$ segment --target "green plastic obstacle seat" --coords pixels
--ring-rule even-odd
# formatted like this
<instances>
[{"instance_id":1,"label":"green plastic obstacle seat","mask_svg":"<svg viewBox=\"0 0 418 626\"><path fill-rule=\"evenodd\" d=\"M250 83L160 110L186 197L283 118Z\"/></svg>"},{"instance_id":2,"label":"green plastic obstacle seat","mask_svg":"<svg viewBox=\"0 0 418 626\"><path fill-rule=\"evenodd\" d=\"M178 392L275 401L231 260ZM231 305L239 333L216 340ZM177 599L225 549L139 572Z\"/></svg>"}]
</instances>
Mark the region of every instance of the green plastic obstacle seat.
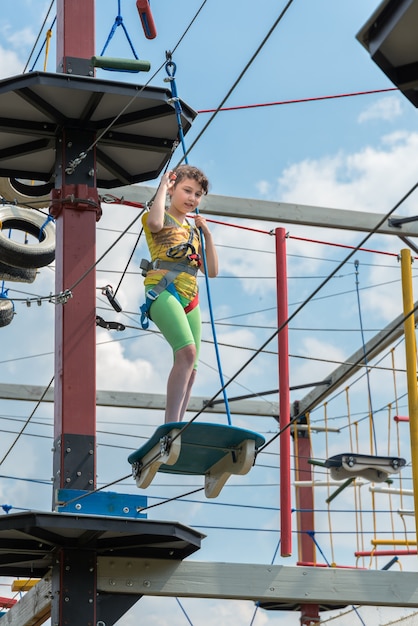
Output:
<instances>
[{"instance_id":1,"label":"green plastic obstacle seat","mask_svg":"<svg viewBox=\"0 0 418 626\"><path fill-rule=\"evenodd\" d=\"M237 427L207 423L183 422L172 422L160 426L146 444L130 455L127 459L132 466L133 476L139 488L145 488L149 486L157 472L188 475L205 475L205 495L209 498L217 497L228 479L232 475L243 475L249 472L255 461L257 451L265 442L264 437L255 432Z\"/></svg>"}]
</instances>

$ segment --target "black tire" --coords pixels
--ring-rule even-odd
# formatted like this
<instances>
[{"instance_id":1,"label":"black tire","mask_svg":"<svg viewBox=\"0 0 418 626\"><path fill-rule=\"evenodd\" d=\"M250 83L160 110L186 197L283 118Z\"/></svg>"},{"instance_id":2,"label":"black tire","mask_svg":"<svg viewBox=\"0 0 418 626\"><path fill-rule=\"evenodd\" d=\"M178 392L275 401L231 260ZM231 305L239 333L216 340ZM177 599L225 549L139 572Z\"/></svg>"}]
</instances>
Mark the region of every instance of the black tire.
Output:
<instances>
[{"instance_id":1,"label":"black tire","mask_svg":"<svg viewBox=\"0 0 418 626\"><path fill-rule=\"evenodd\" d=\"M8 202L16 201L20 203L31 203L31 200L36 200L36 206L41 207L40 202L44 203L45 208L49 205L50 200L50 196L49 192L53 185L49 183L32 185L23 183L20 180L0 177L0 195Z\"/></svg>"},{"instance_id":2,"label":"black tire","mask_svg":"<svg viewBox=\"0 0 418 626\"><path fill-rule=\"evenodd\" d=\"M12 301L8 298L0 297L0 327L3 327L9 325L13 319L14 315L14 306Z\"/></svg>"},{"instance_id":3,"label":"black tire","mask_svg":"<svg viewBox=\"0 0 418 626\"><path fill-rule=\"evenodd\" d=\"M0 206L0 222L2 230L0 230L0 261L4 263L15 267L32 269L47 266L55 260L55 226L52 221L48 221L45 215L35 210L9 205ZM41 241L31 244L17 242L8 237L8 229L14 229L28 233Z\"/></svg>"},{"instance_id":4,"label":"black tire","mask_svg":"<svg viewBox=\"0 0 418 626\"><path fill-rule=\"evenodd\" d=\"M0 261L0 280L4 281L15 282L32 283L35 281L37 274L37 268L19 268L5 264Z\"/></svg>"}]
</instances>

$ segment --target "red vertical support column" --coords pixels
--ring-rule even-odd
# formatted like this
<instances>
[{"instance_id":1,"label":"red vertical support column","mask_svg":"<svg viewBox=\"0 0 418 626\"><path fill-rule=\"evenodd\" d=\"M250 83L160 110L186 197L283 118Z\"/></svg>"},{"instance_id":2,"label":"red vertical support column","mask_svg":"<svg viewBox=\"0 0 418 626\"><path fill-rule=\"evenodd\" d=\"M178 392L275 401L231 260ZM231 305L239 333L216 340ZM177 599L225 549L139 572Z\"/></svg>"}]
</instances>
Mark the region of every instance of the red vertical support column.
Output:
<instances>
[{"instance_id":1,"label":"red vertical support column","mask_svg":"<svg viewBox=\"0 0 418 626\"><path fill-rule=\"evenodd\" d=\"M56 4L57 8L57 71L65 73L82 73L86 75L94 75L90 68L85 72L78 71L79 62L87 61L90 67L91 57L95 55L95 0L57 0Z\"/></svg>"},{"instance_id":2,"label":"red vertical support column","mask_svg":"<svg viewBox=\"0 0 418 626\"><path fill-rule=\"evenodd\" d=\"M312 466L308 463L311 456L311 441L309 431L301 428L295 436L295 477L296 481L307 481L307 486L296 486L296 499L298 539L298 557L302 565L314 564L316 561L316 556L315 545L311 534L314 530L314 492L312 483L313 479ZM300 622L302 626L319 623L319 606L314 604L301 605L301 617ZM302 415L300 423L307 424L306 419Z\"/></svg>"},{"instance_id":3,"label":"red vertical support column","mask_svg":"<svg viewBox=\"0 0 418 626\"><path fill-rule=\"evenodd\" d=\"M94 149L72 170L68 168L69 163L93 143L94 135L63 127L62 135L57 139L56 184L52 196L52 213L56 219L56 294L72 290L69 299L56 307L55 333L55 413L54 417L55 443L54 468L55 488L60 487L91 489L95 488L95 461L96 401L95 340L96 334L95 317L96 295L95 270L88 272L95 265L96 247L96 221L100 213L96 183L96 166ZM95 41L94 0L57 0L57 29L58 33L57 56L58 69L68 69L70 58L72 64L77 66L80 74L84 63L85 73L89 73L89 60L94 54ZM85 273L85 278L78 282Z\"/></svg>"},{"instance_id":4,"label":"red vertical support column","mask_svg":"<svg viewBox=\"0 0 418 626\"><path fill-rule=\"evenodd\" d=\"M94 150L87 150L95 141L94 133L65 125L56 140L55 186L51 200L51 213L56 219L56 293L61 295L56 306L55 325L54 442L54 505L57 490L64 487L81 490L93 490L95 486L96 465L95 460L96 434L96 327L95 318L96 296L95 270L96 252L96 221L101 214L96 183L96 159ZM79 624L95 626L97 610L97 556L94 550L84 550L75 545L57 551L55 564L52 569L52 589L51 620L53 624ZM57 67L59 72L88 76L92 76L90 59L95 53L95 29L94 14L95 0L57 0ZM87 149L85 156L76 167L69 166Z\"/></svg>"},{"instance_id":5,"label":"red vertical support column","mask_svg":"<svg viewBox=\"0 0 418 626\"><path fill-rule=\"evenodd\" d=\"M277 228L275 232L276 254L277 316L279 332L278 337L279 398L280 429L282 433L280 437L280 509L281 531L281 557L291 556L292 550L291 490L290 465L290 430L289 426L290 418L289 362L288 339L288 324L287 266L286 251L286 232L284 228Z\"/></svg>"}]
</instances>

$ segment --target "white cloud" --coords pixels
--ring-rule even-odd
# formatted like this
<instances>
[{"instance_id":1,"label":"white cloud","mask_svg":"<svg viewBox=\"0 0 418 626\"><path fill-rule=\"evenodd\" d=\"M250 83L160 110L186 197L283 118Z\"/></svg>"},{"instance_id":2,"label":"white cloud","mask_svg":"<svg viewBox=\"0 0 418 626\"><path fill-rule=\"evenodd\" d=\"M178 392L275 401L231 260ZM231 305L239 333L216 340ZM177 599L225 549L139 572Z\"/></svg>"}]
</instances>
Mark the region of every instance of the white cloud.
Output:
<instances>
[{"instance_id":1,"label":"white cloud","mask_svg":"<svg viewBox=\"0 0 418 626\"><path fill-rule=\"evenodd\" d=\"M26 51L29 46L33 45L35 38L34 32L31 27L27 27L18 31L12 31L7 37L7 42L16 50L22 50L22 49Z\"/></svg>"},{"instance_id":2,"label":"white cloud","mask_svg":"<svg viewBox=\"0 0 418 626\"><path fill-rule=\"evenodd\" d=\"M20 74L22 72L23 66L22 60L21 60L16 52L12 50L6 50L0 46L0 79L3 78Z\"/></svg>"},{"instance_id":3,"label":"white cloud","mask_svg":"<svg viewBox=\"0 0 418 626\"><path fill-rule=\"evenodd\" d=\"M112 337L104 331L99 330L97 334L98 345L97 348L97 387L101 389L145 391L149 389L150 380L156 376L154 369L150 362L144 359L140 358L132 360L127 358L124 354L122 344L116 341L109 341ZM108 340L105 344L100 342Z\"/></svg>"},{"instance_id":4,"label":"white cloud","mask_svg":"<svg viewBox=\"0 0 418 626\"><path fill-rule=\"evenodd\" d=\"M330 342L320 341L313 337L307 337L300 345L298 351L300 355L307 357L315 356L318 360L315 364L314 374L315 380L321 380L329 375L330 371L336 368L340 362L343 362L346 356L340 348ZM293 373L292 384L301 384L311 380L313 375L312 363L309 359L308 361L297 361L298 364ZM320 359L325 359L322 363ZM335 361L335 365L331 364Z\"/></svg>"},{"instance_id":5,"label":"white cloud","mask_svg":"<svg viewBox=\"0 0 418 626\"><path fill-rule=\"evenodd\" d=\"M417 181L415 162L418 146L418 134L398 131L383 136L379 145L366 147L352 154L341 153L317 159L303 160L288 167L277 180L273 198L285 202L358 211L376 212L383 214L395 206ZM396 285L396 263L390 276L384 266L372 270L363 284L383 286L379 289L371 289L362 294L362 300L370 313L386 323L400 314L400 274ZM314 256L326 258L330 253L326 242L357 244L364 234L347 230L311 229L306 227L290 226L290 235L300 235L306 238L313 232L316 239L325 241L323 245L315 245ZM320 268L320 261L311 261L306 241L291 242L291 251L302 255L297 264L292 264L293 269L311 275ZM396 210L396 216L416 215L416 192ZM379 238L378 249L398 253L401 246L393 237ZM375 237L369 247L375 248Z\"/></svg>"},{"instance_id":6,"label":"white cloud","mask_svg":"<svg viewBox=\"0 0 418 626\"><path fill-rule=\"evenodd\" d=\"M272 189L269 199L277 199L284 202L295 202L315 206L339 208L358 211L366 211L383 213L399 200L417 180L415 161L418 148L418 134L398 131L383 137L380 146L368 146L352 154L340 153L316 159L307 159L291 165L282 172Z\"/></svg>"},{"instance_id":7,"label":"white cloud","mask_svg":"<svg viewBox=\"0 0 418 626\"><path fill-rule=\"evenodd\" d=\"M263 180L256 182L256 188L257 188L260 195L265 196L269 195L271 189L271 185L270 182Z\"/></svg>"},{"instance_id":8,"label":"white cloud","mask_svg":"<svg viewBox=\"0 0 418 626\"><path fill-rule=\"evenodd\" d=\"M378 120L391 121L402 114L402 107L400 99L393 96L388 96L377 101L372 104L361 113L358 118L358 122L362 123L374 120Z\"/></svg>"}]
</instances>

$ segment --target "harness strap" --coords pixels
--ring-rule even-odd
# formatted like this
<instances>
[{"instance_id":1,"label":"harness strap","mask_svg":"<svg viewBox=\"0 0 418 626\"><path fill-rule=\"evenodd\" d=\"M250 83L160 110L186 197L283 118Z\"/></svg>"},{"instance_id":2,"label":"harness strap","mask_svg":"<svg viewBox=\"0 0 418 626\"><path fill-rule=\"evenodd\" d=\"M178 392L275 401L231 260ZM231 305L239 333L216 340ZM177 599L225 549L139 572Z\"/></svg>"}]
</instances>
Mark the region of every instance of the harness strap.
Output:
<instances>
[{"instance_id":1,"label":"harness strap","mask_svg":"<svg viewBox=\"0 0 418 626\"><path fill-rule=\"evenodd\" d=\"M167 270L170 272L175 271L177 275L182 272L185 272L193 276L197 276L198 268L190 265L187 261L180 261L176 263L159 259L157 259L151 264L153 269L160 269Z\"/></svg>"},{"instance_id":2,"label":"harness strap","mask_svg":"<svg viewBox=\"0 0 418 626\"><path fill-rule=\"evenodd\" d=\"M197 275L198 268L190 266L184 262L175 263L158 259L156 259L152 264L152 269L167 269L167 272L156 285L147 291L145 303L140 307L141 315L141 325L144 330L148 329L149 325L149 311L152 304L163 291L169 287L180 273L185 272L193 276Z\"/></svg>"},{"instance_id":3,"label":"harness strap","mask_svg":"<svg viewBox=\"0 0 418 626\"><path fill-rule=\"evenodd\" d=\"M187 314L191 311L198 306L199 302L199 295L198 292L195 296L184 309L185 313Z\"/></svg>"}]
</instances>

